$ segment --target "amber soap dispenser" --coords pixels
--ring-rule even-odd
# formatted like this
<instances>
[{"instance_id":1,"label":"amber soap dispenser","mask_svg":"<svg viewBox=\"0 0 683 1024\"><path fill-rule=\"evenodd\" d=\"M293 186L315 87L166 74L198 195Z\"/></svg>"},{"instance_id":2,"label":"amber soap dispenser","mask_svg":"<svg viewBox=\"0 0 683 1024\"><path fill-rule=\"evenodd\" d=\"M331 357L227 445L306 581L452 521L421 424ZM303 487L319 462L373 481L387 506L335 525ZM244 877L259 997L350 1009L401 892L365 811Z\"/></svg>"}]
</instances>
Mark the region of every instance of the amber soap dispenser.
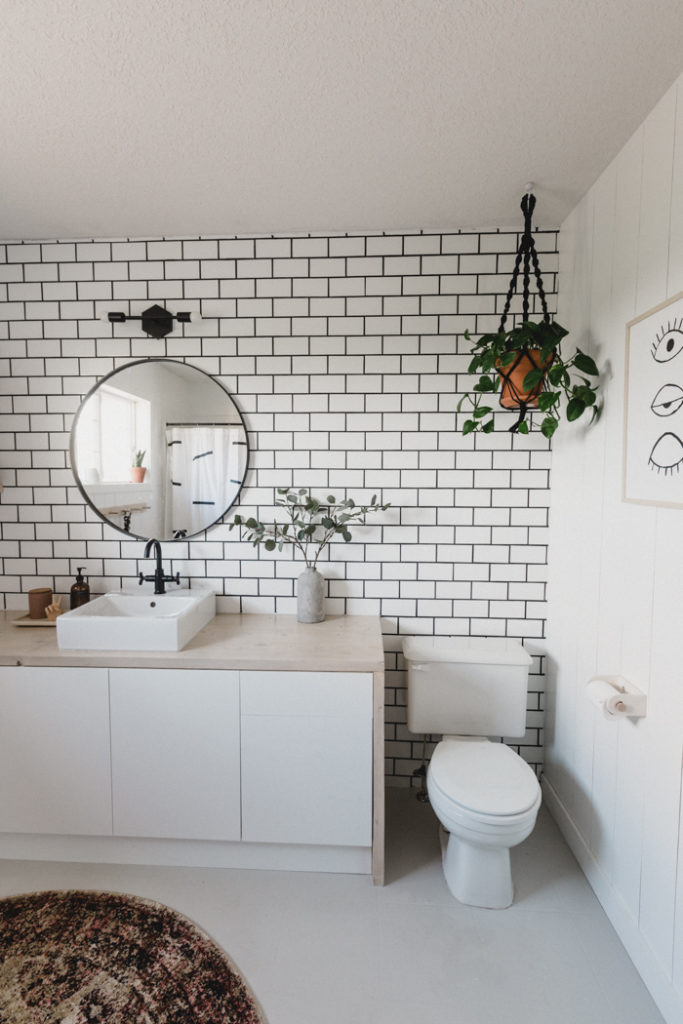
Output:
<instances>
[{"instance_id":1,"label":"amber soap dispenser","mask_svg":"<svg viewBox=\"0 0 683 1024\"><path fill-rule=\"evenodd\" d=\"M77 567L77 575L75 583L72 586L70 592L70 609L75 609L89 602L90 598L90 590L89 585L85 580L82 573L84 567Z\"/></svg>"}]
</instances>

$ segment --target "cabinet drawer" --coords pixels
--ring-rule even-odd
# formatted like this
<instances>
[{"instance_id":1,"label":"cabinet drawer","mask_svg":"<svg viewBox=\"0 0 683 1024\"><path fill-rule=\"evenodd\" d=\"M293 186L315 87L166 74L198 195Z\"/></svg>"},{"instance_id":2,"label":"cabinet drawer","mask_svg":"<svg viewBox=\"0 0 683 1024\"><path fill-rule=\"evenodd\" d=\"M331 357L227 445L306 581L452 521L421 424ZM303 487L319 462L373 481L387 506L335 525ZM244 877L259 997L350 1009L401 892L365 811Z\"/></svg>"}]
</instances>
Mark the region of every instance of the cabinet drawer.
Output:
<instances>
[{"instance_id":1,"label":"cabinet drawer","mask_svg":"<svg viewBox=\"0 0 683 1024\"><path fill-rule=\"evenodd\" d=\"M373 705L372 701L373 677L371 673L299 672L247 672L240 672L242 715L264 715L287 716L295 715L318 716L363 716L372 717Z\"/></svg>"}]
</instances>

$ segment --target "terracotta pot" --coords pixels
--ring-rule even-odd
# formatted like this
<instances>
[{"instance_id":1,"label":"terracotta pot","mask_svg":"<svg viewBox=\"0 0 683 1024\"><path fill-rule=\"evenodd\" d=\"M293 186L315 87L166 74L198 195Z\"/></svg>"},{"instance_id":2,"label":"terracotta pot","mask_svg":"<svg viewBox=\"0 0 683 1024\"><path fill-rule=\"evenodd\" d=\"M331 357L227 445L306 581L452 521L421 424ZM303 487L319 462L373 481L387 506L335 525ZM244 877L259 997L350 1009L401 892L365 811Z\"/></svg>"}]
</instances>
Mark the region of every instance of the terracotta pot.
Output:
<instances>
[{"instance_id":1,"label":"terracotta pot","mask_svg":"<svg viewBox=\"0 0 683 1024\"><path fill-rule=\"evenodd\" d=\"M546 372L551 366L554 356L550 356L541 367L541 350L522 348L517 354L515 361L507 367L501 367L498 360L496 364L502 383L500 405L507 409L517 409L523 403L527 406L535 408L538 404L538 399L544 388L545 377L530 391L524 391L523 382L528 373L534 369L541 368Z\"/></svg>"},{"instance_id":2,"label":"terracotta pot","mask_svg":"<svg viewBox=\"0 0 683 1024\"><path fill-rule=\"evenodd\" d=\"M131 481L135 483L143 483L146 472L146 467L141 467L135 466L131 468Z\"/></svg>"}]
</instances>

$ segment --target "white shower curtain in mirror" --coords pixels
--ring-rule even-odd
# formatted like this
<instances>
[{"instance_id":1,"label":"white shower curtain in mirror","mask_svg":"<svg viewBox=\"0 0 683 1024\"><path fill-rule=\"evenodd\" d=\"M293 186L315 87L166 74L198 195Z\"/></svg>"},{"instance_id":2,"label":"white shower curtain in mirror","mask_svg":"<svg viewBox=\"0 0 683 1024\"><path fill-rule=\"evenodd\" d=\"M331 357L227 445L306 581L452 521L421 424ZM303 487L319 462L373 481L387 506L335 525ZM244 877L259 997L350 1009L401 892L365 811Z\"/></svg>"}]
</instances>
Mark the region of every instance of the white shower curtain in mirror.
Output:
<instances>
[{"instance_id":1,"label":"white shower curtain in mirror","mask_svg":"<svg viewBox=\"0 0 683 1024\"><path fill-rule=\"evenodd\" d=\"M246 457L243 428L238 425L199 425L166 426L167 460L167 480L165 537L179 537L193 535L220 517L233 501L243 474Z\"/></svg>"}]
</instances>

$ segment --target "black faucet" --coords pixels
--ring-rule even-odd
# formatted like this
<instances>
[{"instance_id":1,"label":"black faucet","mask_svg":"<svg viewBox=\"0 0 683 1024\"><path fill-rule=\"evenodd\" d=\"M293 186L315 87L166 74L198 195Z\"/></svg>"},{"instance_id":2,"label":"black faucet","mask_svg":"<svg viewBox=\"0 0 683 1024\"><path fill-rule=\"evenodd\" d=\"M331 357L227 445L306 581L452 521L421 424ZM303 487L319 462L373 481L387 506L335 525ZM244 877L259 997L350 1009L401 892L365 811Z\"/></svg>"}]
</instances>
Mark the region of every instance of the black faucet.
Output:
<instances>
[{"instance_id":1,"label":"black faucet","mask_svg":"<svg viewBox=\"0 0 683 1024\"><path fill-rule=\"evenodd\" d=\"M165 582L173 582L180 585L180 576L179 572L174 576L165 574L162 564L162 558L161 545L158 540L152 538L146 544L143 557L148 558L153 547L156 560L156 568L154 574L146 576L141 572L139 574L139 583L141 586L144 581L154 582L154 594L158 595L166 593L165 586Z\"/></svg>"}]
</instances>

